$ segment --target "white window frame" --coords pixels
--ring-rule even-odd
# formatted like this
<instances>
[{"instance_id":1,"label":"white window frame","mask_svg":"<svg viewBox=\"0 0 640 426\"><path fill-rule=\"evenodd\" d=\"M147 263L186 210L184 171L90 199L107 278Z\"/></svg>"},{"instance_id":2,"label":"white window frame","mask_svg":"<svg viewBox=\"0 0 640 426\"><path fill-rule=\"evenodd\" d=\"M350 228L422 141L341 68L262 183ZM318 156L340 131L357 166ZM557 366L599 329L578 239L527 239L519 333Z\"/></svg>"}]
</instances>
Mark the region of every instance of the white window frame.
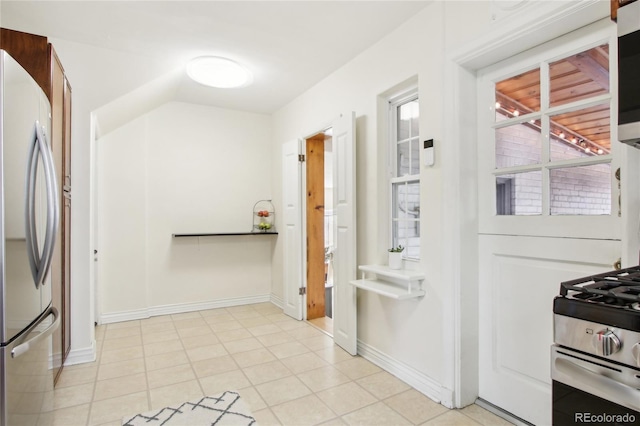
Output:
<instances>
[{"instance_id":1,"label":"white window frame","mask_svg":"<svg viewBox=\"0 0 640 426\"><path fill-rule=\"evenodd\" d=\"M618 197L620 193L618 182L613 177L624 155L621 144L617 140L617 109L614 101L617 95L617 86L613 77L617 72L617 41L614 29L607 22L600 22L576 31L570 35L558 38L523 53L481 70L478 75L477 109L478 113L478 183L479 205L479 233L484 234L522 235L606 239L621 239L621 223L619 215ZM544 158L542 164L499 169L495 169L495 129L511 123L523 122L545 114L551 116L562 111L572 110L609 101L611 114L611 154L594 157L551 162ZM547 64L605 43L609 43L610 67L610 93L590 99L544 109L544 102L541 98L541 111L496 123L493 106L495 102L495 83L528 70L536 63ZM543 198L543 214L528 216L496 215L496 177L510 171L515 172L542 170L544 180L548 179L549 170L570 166L587 165L610 162L612 171L611 188L611 214L599 216L548 215L548 199ZM540 72L545 73L548 68L545 64ZM541 86L541 94L546 91ZM545 147L548 141L542 140ZM549 152L544 148L543 155Z\"/></svg>"},{"instance_id":2,"label":"white window frame","mask_svg":"<svg viewBox=\"0 0 640 426\"><path fill-rule=\"evenodd\" d=\"M388 181L389 207L389 247L394 247L402 244L406 249L401 253L404 260L417 261L421 258L419 254L420 244L418 242L418 256L409 251L406 237L401 238L395 234L395 229L394 222L398 222L394 217L394 208L396 201L394 190L395 186L401 184L416 183L420 186L420 164L418 159L416 173L410 175L398 176L398 159L397 157L398 151L397 147L399 142L397 137L398 133L398 107L406 103L413 101L418 100L418 88L414 87L404 92L389 99L389 177ZM419 234L420 230L420 214L414 219L402 219L408 222L414 222ZM419 129L417 135L411 135L409 139L416 139L420 143ZM419 149L417 154L419 157ZM420 239L420 235L416 238Z\"/></svg>"}]
</instances>

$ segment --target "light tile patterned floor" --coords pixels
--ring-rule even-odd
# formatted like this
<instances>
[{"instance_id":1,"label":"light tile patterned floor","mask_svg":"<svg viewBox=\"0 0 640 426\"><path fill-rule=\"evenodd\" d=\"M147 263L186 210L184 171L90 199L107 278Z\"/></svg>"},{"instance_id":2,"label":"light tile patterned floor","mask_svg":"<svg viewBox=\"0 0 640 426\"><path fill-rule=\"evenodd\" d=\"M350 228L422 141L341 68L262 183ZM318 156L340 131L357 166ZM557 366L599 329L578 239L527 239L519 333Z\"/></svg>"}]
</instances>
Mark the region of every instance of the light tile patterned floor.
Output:
<instances>
[{"instance_id":1,"label":"light tile patterned floor","mask_svg":"<svg viewBox=\"0 0 640 426\"><path fill-rule=\"evenodd\" d=\"M101 326L96 331L98 360L93 363L65 367L57 387L54 406L56 425L119 425L122 417L226 390L237 390L246 401L260 425L431 425L510 425L506 421L475 405L459 410L448 410L363 358L351 356L334 344L331 338L306 322L296 321L282 314L282 310L269 303L265 303L164 316Z\"/></svg>"}]
</instances>

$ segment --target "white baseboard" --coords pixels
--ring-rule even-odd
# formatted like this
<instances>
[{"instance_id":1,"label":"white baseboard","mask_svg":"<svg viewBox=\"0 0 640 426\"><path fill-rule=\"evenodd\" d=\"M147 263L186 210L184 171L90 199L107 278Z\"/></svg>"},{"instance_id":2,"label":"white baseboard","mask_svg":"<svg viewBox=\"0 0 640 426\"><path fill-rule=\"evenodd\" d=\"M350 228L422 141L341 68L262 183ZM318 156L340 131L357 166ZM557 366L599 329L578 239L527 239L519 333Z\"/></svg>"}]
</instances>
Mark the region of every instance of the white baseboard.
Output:
<instances>
[{"instance_id":1,"label":"white baseboard","mask_svg":"<svg viewBox=\"0 0 640 426\"><path fill-rule=\"evenodd\" d=\"M444 404L447 398L447 391L438 383L423 373L404 363L391 357L359 340L357 346L357 351L359 355L390 373L414 388L436 402Z\"/></svg>"},{"instance_id":2,"label":"white baseboard","mask_svg":"<svg viewBox=\"0 0 640 426\"><path fill-rule=\"evenodd\" d=\"M203 310L267 302L271 302L271 295L265 295L223 299L204 302L176 304L169 305L155 306L137 310L109 313L103 313L99 319L99 324L105 324L142 319L158 316Z\"/></svg>"},{"instance_id":3,"label":"white baseboard","mask_svg":"<svg viewBox=\"0 0 640 426\"><path fill-rule=\"evenodd\" d=\"M283 299L271 293L270 298L271 303L272 303L281 309L285 308L284 307L284 303Z\"/></svg>"},{"instance_id":4,"label":"white baseboard","mask_svg":"<svg viewBox=\"0 0 640 426\"><path fill-rule=\"evenodd\" d=\"M85 363L94 362L96 359L96 343L94 339L90 347L83 348L77 349L71 349L68 354L64 365L66 366Z\"/></svg>"}]
</instances>

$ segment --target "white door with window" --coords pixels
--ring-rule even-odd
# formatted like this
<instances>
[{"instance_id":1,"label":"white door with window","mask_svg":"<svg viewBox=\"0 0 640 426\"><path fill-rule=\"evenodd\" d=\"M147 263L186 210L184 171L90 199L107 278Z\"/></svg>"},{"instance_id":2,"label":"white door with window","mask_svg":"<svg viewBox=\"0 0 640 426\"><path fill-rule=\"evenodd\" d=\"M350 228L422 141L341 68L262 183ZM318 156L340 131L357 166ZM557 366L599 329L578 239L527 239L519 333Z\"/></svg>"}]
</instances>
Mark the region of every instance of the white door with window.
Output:
<instances>
[{"instance_id":1,"label":"white door with window","mask_svg":"<svg viewBox=\"0 0 640 426\"><path fill-rule=\"evenodd\" d=\"M355 185L356 168L355 145L355 113L341 115L332 125L333 131L333 148L334 196L333 205L336 210L335 245L333 256L335 297L333 309L334 333L334 342L353 355L357 352L357 330L356 289L349 283L357 276L356 239L356 208ZM305 189L301 164L298 157L303 151L299 143L295 141L283 145L283 208L284 260L283 265L284 287L284 313L300 320L304 317L303 309L305 305L304 296L300 294L299 289L304 283L306 261L303 226L303 193Z\"/></svg>"},{"instance_id":2,"label":"white door with window","mask_svg":"<svg viewBox=\"0 0 640 426\"><path fill-rule=\"evenodd\" d=\"M604 20L482 70L478 74L478 116L479 266L479 397L534 424L543 425L551 424L550 346L553 342L553 297L558 294L561 281L610 270L621 255L621 207L616 172L621 162L622 148L616 140L615 89L610 77L615 71L615 28Z\"/></svg>"}]
</instances>

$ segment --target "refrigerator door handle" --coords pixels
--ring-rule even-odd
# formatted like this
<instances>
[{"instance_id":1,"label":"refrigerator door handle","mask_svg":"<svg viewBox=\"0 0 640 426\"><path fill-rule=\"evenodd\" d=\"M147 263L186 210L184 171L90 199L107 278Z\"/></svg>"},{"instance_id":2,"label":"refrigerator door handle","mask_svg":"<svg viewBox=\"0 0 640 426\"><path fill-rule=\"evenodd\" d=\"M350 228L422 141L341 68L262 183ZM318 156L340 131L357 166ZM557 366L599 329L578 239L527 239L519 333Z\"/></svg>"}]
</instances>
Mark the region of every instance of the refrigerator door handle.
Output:
<instances>
[{"instance_id":1,"label":"refrigerator door handle","mask_svg":"<svg viewBox=\"0 0 640 426\"><path fill-rule=\"evenodd\" d=\"M37 171L37 166L39 154L38 132L39 122L35 122L32 140L29 151L28 158L26 179L25 202L25 229L28 259L32 275L36 288L39 289L38 272L40 257L38 247L35 207L35 190Z\"/></svg>"},{"instance_id":2,"label":"refrigerator door handle","mask_svg":"<svg viewBox=\"0 0 640 426\"><path fill-rule=\"evenodd\" d=\"M43 129L37 120L34 126L33 141L29 152L27 169L25 214L27 250L31 271L36 288L43 284L49 271L55 245L56 234L59 226L59 204L55 171L55 167L52 154ZM37 232L35 207L36 201L36 186L38 159L41 154L44 169L45 187L47 202L47 219L44 244L41 254L39 248Z\"/></svg>"},{"instance_id":3,"label":"refrigerator door handle","mask_svg":"<svg viewBox=\"0 0 640 426\"><path fill-rule=\"evenodd\" d=\"M11 357L15 358L29 351L32 346L37 344L51 335L60 325L60 317L58 311L55 307L50 307L40 320L31 325L25 332L11 352ZM53 322L43 331L30 339L26 339L32 331L51 315L55 316Z\"/></svg>"},{"instance_id":4,"label":"refrigerator door handle","mask_svg":"<svg viewBox=\"0 0 640 426\"><path fill-rule=\"evenodd\" d=\"M49 271L54 252L57 233L59 225L59 201L56 177L55 166L51 149L47 142L46 135L43 128L36 123L36 127L39 132L38 136L41 146L40 150L43 156L43 161L46 179L47 205L47 223L43 250L42 261L39 272L42 276L40 281L43 285Z\"/></svg>"}]
</instances>

